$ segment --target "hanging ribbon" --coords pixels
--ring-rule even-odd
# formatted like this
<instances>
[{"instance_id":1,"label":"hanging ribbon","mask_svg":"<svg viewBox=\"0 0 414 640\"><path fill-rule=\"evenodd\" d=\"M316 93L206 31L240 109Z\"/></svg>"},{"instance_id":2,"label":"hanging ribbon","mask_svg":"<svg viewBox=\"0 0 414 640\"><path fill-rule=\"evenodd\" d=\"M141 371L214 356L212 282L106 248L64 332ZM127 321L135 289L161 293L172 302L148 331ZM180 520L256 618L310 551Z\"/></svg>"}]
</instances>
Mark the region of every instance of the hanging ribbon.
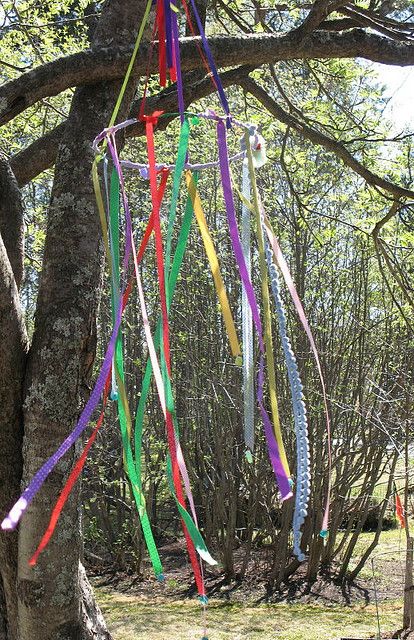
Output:
<instances>
[{"instance_id":1,"label":"hanging ribbon","mask_svg":"<svg viewBox=\"0 0 414 640\"><path fill-rule=\"evenodd\" d=\"M190 132L190 123L188 117L185 117L184 121L181 126L178 144L177 156L174 170L173 179L172 191L169 210L165 249L165 279L167 282L170 266L174 223L175 223L180 187L187 156ZM166 293L168 304L168 290Z\"/></svg>"},{"instance_id":2,"label":"hanging ribbon","mask_svg":"<svg viewBox=\"0 0 414 640\"><path fill-rule=\"evenodd\" d=\"M157 266L160 294L162 321L161 361L164 367L164 381L170 380L171 374L168 310L165 282L166 280L164 266L164 261L160 221L160 212L156 200L156 173L155 150L153 129L159 114L155 113L151 117L146 116L145 119L149 168L151 194L153 206L156 253ZM171 411L167 408L166 415L167 437L171 459L173 483L179 505L185 510L185 502L180 477L180 470L177 455L177 440L178 435L175 431ZM193 569L198 591L201 596L205 596L205 591L200 569L195 552L194 544L191 538L191 532L186 525L186 520L182 517L183 530L186 539L188 552ZM166 265L168 270L169 256L166 251Z\"/></svg>"},{"instance_id":3,"label":"hanging ribbon","mask_svg":"<svg viewBox=\"0 0 414 640\"><path fill-rule=\"evenodd\" d=\"M193 206L194 211L209 263L217 293L233 357L238 359L241 355L241 352L236 330L229 303L225 287L221 274L218 260L205 217L198 192L190 171L186 171L186 177L187 187Z\"/></svg>"},{"instance_id":4,"label":"hanging ribbon","mask_svg":"<svg viewBox=\"0 0 414 640\"><path fill-rule=\"evenodd\" d=\"M183 91L182 73L181 69L179 36L178 19L178 9L175 4L174 0L171 0L171 14L172 30L173 50L174 60L175 64L178 102L181 123L184 123L184 115L185 109Z\"/></svg>"},{"instance_id":5,"label":"hanging ribbon","mask_svg":"<svg viewBox=\"0 0 414 640\"><path fill-rule=\"evenodd\" d=\"M282 347L284 352L291 394L294 417L296 439L297 467L296 471L295 506L293 520L293 551L299 561L305 561L305 556L300 548L301 538L301 527L307 515L310 492L310 469L308 427L305 403L304 404L303 388L295 356L287 333L285 312L283 306L280 290L279 274L272 259L272 255L268 240L265 243L268 268L278 321Z\"/></svg>"},{"instance_id":6,"label":"hanging ribbon","mask_svg":"<svg viewBox=\"0 0 414 640\"><path fill-rule=\"evenodd\" d=\"M210 48L197 8L195 0L190 0L191 5L197 25L203 46L215 83L223 109L227 116L226 124L229 129L231 126L231 118L229 105L227 100L221 80L219 76L215 62L211 52Z\"/></svg>"},{"instance_id":7,"label":"hanging ribbon","mask_svg":"<svg viewBox=\"0 0 414 640\"><path fill-rule=\"evenodd\" d=\"M117 310L116 317L113 329L100 371L90 396L74 429L61 444L51 457L46 461L34 476L29 484L1 524L2 530L14 530L21 518L51 472L59 461L73 445L87 427L92 414L100 400L108 375L110 375L111 366L117 337L121 323L122 311L122 304L120 304Z\"/></svg>"},{"instance_id":8,"label":"hanging ribbon","mask_svg":"<svg viewBox=\"0 0 414 640\"><path fill-rule=\"evenodd\" d=\"M315 342L307 319L287 264L267 216L264 216L264 222L267 235L273 252L274 258L283 276L293 301L300 320L308 338L313 353L321 383L324 405L327 434L328 464L328 484L326 501L322 520L321 537L326 538L328 534L328 523L329 519L332 467L331 431L326 388L319 357Z\"/></svg>"},{"instance_id":9,"label":"hanging ribbon","mask_svg":"<svg viewBox=\"0 0 414 640\"><path fill-rule=\"evenodd\" d=\"M193 213L191 200L188 198L186 207L174 257L168 285L169 293L169 299L171 302L174 292L176 283L186 247L191 227L191 222ZM135 419L135 445L137 472L140 477L140 455L142 444L142 440L143 422L146 402L150 388L152 373L152 365L150 360L147 361ZM160 345L161 331L161 323L160 319L157 323L154 340L155 348L158 349Z\"/></svg>"},{"instance_id":10,"label":"hanging ribbon","mask_svg":"<svg viewBox=\"0 0 414 640\"><path fill-rule=\"evenodd\" d=\"M243 387L244 409L244 435L247 452L253 453L254 449L254 391L253 328L252 312L247 297L245 288L242 286L242 330L243 352ZM244 258L249 279L251 279L251 237L250 214L249 209L243 201L242 206L241 231L241 240ZM250 200L250 184L248 166L246 161L244 161L242 171L242 191L243 195L246 200Z\"/></svg>"},{"instance_id":11,"label":"hanging ribbon","mask_svg":"<svg viewBox=\"0 0 414 640\"><path fill-rule=\"evenodd\" d=\"M64 506L81 472L86 461L87 456L98 434L98 432L103 423L109 388L110 379L108 376L104 391L103 404L103 408L92 433L89 438L81 456L72 470L64 487L60 494L52 512L48 526L35 552L29 561L29 566L35 566L40 554L47 546L52 536Z\"/></svg>"},{"instance_id":12,"label":"hanging ribbon","mask_svg":"<svg viewBox=\"0 0 414 640\"><path fill-rule=\"evenodd\" d=\"M186 0L182 0L182 2L186 16L187 24L189 25L192 36L197 39L195 41L200 56L206 69L207 75L211 78L211 82L216 90L217 88L213 77L207 60L203 51L203 49L199 42L198 38L199 38L198 34L197 34L192 20L190 11Z\"/></svg>"},{"instance_id":13,"label":"hanging ribbon","mask_svg":"<svg viewBox=\"0 0 414 640\"><path fill-rule=\"evenodd\" d=\"M211 556L201 535L193 520L177 496L177 492L174 490L175 488L173 477L173 470L170 456L167 456L167 476L171 492L176 502L181 517L191 536L191 538L194 542L196 549L202 559L211 565L216 565L217 563ZM205 595L205 592L199 595Z\"/></svg>"},{"instance_id":14,"label":"hanging ribbon","mask_svg":"<svg viewBox=\"0 0 414 640\"><path fill-rule=\"evenodd\" d=\"M104 389L107 377L110 373L118 334L122 317L122 304L120 301L115 317L113 329L100 371L90 396L75 427L52 455L37 472L1 524L3 530L14 530L21 518L51 472L59 461L73 445L87 427L92 414L98 403ZM98 206L102 222L106 226L104 211L102 217L103 201L101 196L98 200ZM131 245L130 239L126 242L125 254L130 255ZM107 234L104 241L109 250ZM93 184L96 188L96 180ZM97 175L94 170L93 175Z\"/></svg>"},{"instance_id":15,"label":"hanging ribbon","mask_svg":"<svg viewBox=\"0 0 414 640\"><path fill-rule=\"evenodd\" d=\"M179 443L172 449L171 444L175 444L175 433L171 413L167 408L171 405L173 411L171 388L169 376L170 370L167 365L167 376L164 395L163 379L158 363L150 331L141 282L138 270L137 259L134 246L132 246L134 257L135 270L142 311L144 328L147 336L147 342L162 409L167 421L167 435L169 443L176 461L176 479L178 499L185 511L185 505L178 470L180 470L189 496L190 503L194 510L194 503L191 493L188 476ZM157 254L157 261L159 274L163 274L162 253L162 246L160 242L161 235L159 215L160 202L157 197L155 158L152 128L156 115L151 118L146 118L149 131L149 150L151 185L151 190L153 198L153 215ZM192 539L194 527L189 530L190 536L184 523L192 516L187 515L183 520L183 526L190 558L193 568L197 585L201 598L205 599L205 590ZM122 189L122 197L127 225L127 229L132 229L130 212L125 190L124 180L114 141L109 138L107 144L118 172ZM196 547L202 557L212 564L216 564L210 554L206 553L197 541ZM162 306L165 318L165 287L161 278L160 289L164 294L161 294ZM167 341L167 350L161 354L163 363L169 362L169 346ZM163 321L163 336L168 337L168 327ZM198 531L197 540L201 536Z\"/></svg>"},{"instance_id":16,"label":"hanging ribbon","mask_svg":"<svg viewBox=\"0 0 414 640\"><path fill-rule=\"evenodd\" d=\"M165 407L165 392L160 368L158 362L149 323L141 278L139 273L137 257L132 235L132 223L128 200L126 194L124 180L114 140L108 137L108 145L112 158L120 179L120 184L122 188L122 199L124 212L126 223L126 242L132 249L134 268L143 325L149 353L151 359L153 363L154 375L157 390L160 402L162 408ZM127 262L124 256L124 265L126 266ZM155 193L157 198L157 187Z\"/></svg>"},{"instance_id":17,"label":"hanging ribbon","mask_svg":"<svg viewBox=\"0 0 414 640\"><path fill-rule=\"evenodd\" d=\"M188 198L182 225L180 232L168 282L167 308L169 309L186 246L191 226L192 212L192 207L190 198ZM185 126L180 136L181 142L180 141L176 170L174 177L173 193L172 200L173 205L170 209L170 223L173 223L176 215L176 207L178 196L178 191L180 182L179 178L181 174L184 163L188 141L188 133ZM146 368L136 415L136 433L142 433L144 412L152 373L152 369L151 362L148 360ZM166 253L171 251L172 224L168 224L168 228L166 245L167 249ZM161 320L158 320L155 336L155 344L157 348L160 344L161 330ZM192 501L191 494L187 495L191 504ZM139 440L136 443L136 448L141 446ZM173 418L175 421L174 411L173 409ZM177 169L179 173L177 180ZM174 428L178 433L178 428Z\"/></svg>"},{"instance_id":18,"label":"hanging ribbon","mask_svg":"<svg viewBox=\"0 0 414 640\"><path fill-rule=\"evenodd\" d=\"M164 6L164 0L157 0L156 17L156 23L158 35L159 49L158 48L159 56L158 54L159 64L159 80L161 88L166 86L166 54L165 29ZM148 80L149 73L147 73L147 78Z\"/></svg>"},{"instance_id":19,"label":"hanging ribbon","mask_svg":"<svg viewBox=\"0 0 414 640\"><path fill-rule=\"evenodd\" d=\"M152 5L152 0L148 0L139 30L132 55L123 81L115 106L108 125L108 128L112 127L116 120L132 71L147 22L148 22L149 15Z\"/></svg>"},{"instance_id":20,"label":"hanging ribbon","mask_svg":"<svg viewBox=\"0 0 414 640\"><path fill-rule=\"evenodd\" d=\"M124 367L122 349L122 334L120 330L115 350L115 368L118 385L120 392L118 398L118 413L124 453L124 463L127 475L131 484L134 497L139 515L144 537L156 578L162 580L163 574L160 558L156 547L143 496L141 478L137 475L132 453L130 442L132 428L130 411L124 383ZM111 178L110 205L110 229L112 269L112 298L114 309L119 296L120 277L119 270L119 213L120 177L114 167ZM161 201L165 188L168 175L167 172L162 178L158 192L158 196Z\"/></svg>"},{"instance_id":21,"label":"hanging ribbon","mask_svg":"<svg viewBox=\"0 0 414 640\"><path fill-rule=\"evenodd\" d=\"M173 300L172 299L190 231L193 210L190 198L188 198L182 225L179 235L177 246L174 256L168 285L169 289L169 301ZM152 372L151 360L148 360L142 385L139 402L136 414L135 429L135 445L137 472L140 476L140 457L143 423L143 418L145 410L145 406L149 391ZM193 519L197 527L197 519L187 471L186 470L179 441L177 439L177 458L191 508ZM205 544L201 545L199 544L196 548L200 555L211 564L216 564L209 553L205 551ZM161 338L161 323L160 320L157 324L154 343L157 349ZM206 596L202 595L200 599L205 605L206 601ZM173 425L177 434L178 432L178 425ZM197 173L194 177L195 182L197 182L198 176ZM190 536L194 528L190 528ZM198 537L197 535L194 542L197 542ZM173 498L177 501L175 493ZM173 418L175 421L175 416L173 413Z\"/></svg>"},{"instance_id":22,"label":"hanging ribbon","mask_svg":"<svg viewBox=\"0 0 414 640\"><path fill-rule=\"evenodd\" d=\"M276 387L276 377L272 341L271 314L267 273L264 240L262 225L261 205L258 192L255 173L249 132L245 131L245 142L247 153L248 166L253 198L253 207L256 219L256 231L258 243L262 294L264 318L264 338L269 384L269 392L274 431L280 458L287 477L290 478L290 472L282 437L278 407Z\"/></svg>"},{"instance_id":23,"label":"hanging ribbon","mask_svg":"<svg viewBox=\"0 0 414 640\"><path fill-rule=\"evenodd\" d=\"M263 339L262 327L254 290L248 274L238 231L230 176L226 135L226 129L222 121L218 119L217 126L217 133L221 178L230 234L233 250L238 266L243 285L246 291L246 295L252 312L253 320L258 336L261 355L259 365L257 392L259 406L264 425L269 455L279 488L282 501L292 497L289 479L281 459L278 444L273 431L272 425L263 403L264 371L264 361L263 356L265 351Z\"/></svg>"},{"instance_id":24,"label":"hanging ribbon","mask_svg":"<svg viewBox=\"0 0 414 640\"><path fill-rule=\"evenodd\" d=\"M153 125L159 114L155 114L151 117L145 117L146 121L148 148L148 155L150 164L151 191L153 202L153 210L155 237L156 241L157 267L160 281L161 301L163 320L163 337L166 341L167 348L162 353L162 362L166 370L166 374L162 376L158 363L147 317L141 281L140 279L134 245L132 246L134 257L135 270L143 318L144 329L146 333L148 347L162 409L167 421L167 436L169 443L170 451L174 457L173 462L174 479L179 502L185 508L184 498L179 475L180 470L183 476L185 484L189 489L188 473L179 466L185 464L180 454L179 443L176 447L175 440L176 436L170 408L173 410L170 376L168 330L168 318L166 314L165 285L163 278L163 265L162 244L159 214L159 203L157 199L157 193L154 144L153 137ZM119 174L127 228L132 229L130 212L125 190L124 180L114 141L108 138L108 145L116 168ZM198 589L201 597L205 599L205 591L202 577L191 538L183 520L183 527ZM163 384L165 380L165 396ZM215 561L209 555L213 564ZM191 496L190 503L194 504Z\"/></svg>"},{"instance_id":25,"label":"hanging ribbon","mask_svg":"<svg viewBox=\"0 0 414 640\"><path fill-rule=\"evenodd\" d=\"M35 565L40 554L46 547L52 536L61 513L77 479L81 473L91 447L95 440L103 421L105 408L108 396L108 392L111 380L111 374L109 373L105 383L104 394L104 406L96 425L81 455L71 473L53 509L49 524L34 555L29 562L31 566ZM149 221L139 248L137 259L139 263L145 251L153 226L153 220L151 216ZM147 515L145 511L144 515L139 514L142 518L144 534L151 560L156 557L155 553L151 554L151 549L149 545L149 536L145 536L145 530L146 524L145 519ZM122 309L124 310L132 289L132 279L123 295L122 304ZM97 201L102 203L103 208L103 201L98 179L96 187ZM155 573L160 580L162 577L162 566L158 570L155 563L152 561ZM160 189L164 193L166 181L169 173L165 171L165 178L161 181ZM141 479L137 469L137 475L139 482L139 489L142 491ZM110 254L108 242L107 247L107 256L109 260ZM108 261L108 266L110 273L112 268L111 261Z\"/></svg>"},{"instance_id":26,"label":"hanging ribbon","mask_svg":"<svg viewBox=\"0 0 414 640\"><path fill-rule=\"evenodd\" d=\"M405 528L405 516L404 509L402 505L401 500L397 491L396 485L394 483L395 495L395 512L401 528Z\"/></svg>"},{"instance_id":27,"label":"hanging ribbon","mask_svg":"<svg viewBox=\"0 0 414 640\"><path fill-rule=\"evenodd\" d=\"M307 513L310 490L310 473L308 433L306 411L303 399L303 390L295 357L291 348L289 339L286 330L286 321L280 294L280 289L277 271L272 261L271 251L268 242L265 242L265 250L279 324L279 330L285 355L291 392L295 424L295 430L297 441L297 476L295 506L293 521L293 542L294 552L300 561L304 561L305 557L300 548L301 534L300 530ZM254 167L257 163L251 149L251 132L247 133L243 145L247 152L250 160L250 172L254 174ZM262 237L265 236L264 213L257 191L256 192L257 203L260 208L260 223L262 230ZM254 208L244 194L239 192L236 187L244 206L254 212Z\"/></svg>"}]
</instances>

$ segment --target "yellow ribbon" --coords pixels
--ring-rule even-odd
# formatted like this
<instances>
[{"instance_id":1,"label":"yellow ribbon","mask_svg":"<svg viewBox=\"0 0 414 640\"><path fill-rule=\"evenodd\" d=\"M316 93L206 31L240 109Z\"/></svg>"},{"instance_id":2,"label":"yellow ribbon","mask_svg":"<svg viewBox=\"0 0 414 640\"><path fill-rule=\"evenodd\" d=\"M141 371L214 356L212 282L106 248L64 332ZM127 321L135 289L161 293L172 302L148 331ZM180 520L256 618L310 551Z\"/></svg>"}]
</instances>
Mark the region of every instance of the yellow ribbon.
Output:
<instances>
[{"instance_id":1,"label":"yellow ribbon","mask_svg":"<svg viewBox=\"0 0 414 640\"><path fill-rule=\"evenodd\" d=\"M259 261L260 267L264 317L264 336L269 383L269 392L274 431L279 451L281 461L288 477L291 475L283 442L280 421L277 398L276 383L276 378L272 340L271 314L265 251L260 212L260 203L255 174L252 153L250 143L249 134L246 130L245 137L248 162L253 198L253 205L249 204L249 208L255 212L259 253ZM241 200L245 201L244 196Z\"/></svg>"},{"instance_id":2,"label":"yellow ribbon","mask_svg":"<svg viewBox=\"0 0 414 640\"><path fill-rule=\"evenodd\" d=\"M92 165L92 174L93 186L100 219L103 239L106 257L110 274L112 273L111 262L111 254L109 245L108 232L104 203L98 175L98 158L95 158Z\"/></svg>"},{"instance_id":3,"label":"yellow ribbon","mask_svg":"<svg viewBox=\"0 0 414 640\"><path fill-rule=\"evenodd\" d=\"M241 356L241 351L234 322L224 284L220 271L217 255L213 244L194 179L190 171L186 171L186 179L188 192L192 202L194 211L206 252L215 285L232 353L237 362Z\"/></svg>"}]
</instances>

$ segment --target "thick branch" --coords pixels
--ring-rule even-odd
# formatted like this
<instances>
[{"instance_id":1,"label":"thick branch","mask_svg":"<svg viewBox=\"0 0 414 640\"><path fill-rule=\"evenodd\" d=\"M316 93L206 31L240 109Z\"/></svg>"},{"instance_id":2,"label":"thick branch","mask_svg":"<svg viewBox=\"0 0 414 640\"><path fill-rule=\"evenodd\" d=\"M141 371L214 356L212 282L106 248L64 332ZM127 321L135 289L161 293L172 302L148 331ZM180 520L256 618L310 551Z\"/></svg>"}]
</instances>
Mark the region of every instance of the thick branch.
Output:
<instances>
[{"instance_id":1,"label":"thick branch","mask_svg":"<svg viewBox=\"0 0 414 640\"><path fill-rule=\"evenodd\" d=\"M9 161L20 186L28 183L43 171L54 165L59 145L66 126L66 121L17 154ZM187 72L183 85L184 91L184 100L187 107L191 104L211 94L216 90L210 76L204 76L202 72ZM147 99L146 104L146 112L150 113L156 110L162 110L166 112L177 110L177 100L176 85L172 86ZM230 70L220 75L224 88L240 82L252 69L251 65ZM144 127L138 122L136 125L127 128L125 132L126 137L139 136L145 134ZM136 117L140 110L141 99L134 101L131 110L130 117ZM158 129L165 129L171 120L163 117L159 122Z\"/></svg>"},{"instance_id":2,"label":"thick branch","mask_svg":"<svg viewBox=\"0 0 414 640\"><path fill-rule=\"evenodd\" d=\"M273 114L276 118L296 131L314 143L319 145L332 152L348 166L361 176L368 184L384 190L396 197L414 199L414 191L405 188L395 184L379 176L368 169L362 164L339 142L314 129L300 121L280 107L262 88L249 78L246 78L239 83L243 88L257 98L269 112Z\"/></svg>"},{"instance_id":3,"label":"thick branch","mask_svg":"<svg viewBox=\"0 0 414 640\"><path fill-rule=\"evenodd\" d=\"M212 52L219 67L231 67L246 64L250 64L256 67L266 63L292 59L339 58L352 58L359 57L384 64L405 66L414 64L414 44L403 43L357 29L342 33L333 33L322 31L316 31L299 41L295 32L280 36L269 34L259 34L230 37L221 36L210 38ZM124 73L131 54L131 48L114 48L91 49L62 58L36 68L5 84L0 89L0 124L6 123L30 106L45 97L57 94L70 87L120 78ZM183 38L181 42L182 62L183 71L200 68L202 64L196 45L197 38ZM145 74L149 50L143 47L137 63L136 73ZM156 62L155 58L150 71L156 72Z\"/></svg>"},{"instance_id":4,"label":"thick branch","mask_svg":"<svg viewBox=\"0 0 414 640\"><path fill-rule=\"evenodd\" d=\"M65 132L66 125L65 121L53 129L18 153L10 159L10 165L13 172L20 187L27 184L45 170L53 166L56 160L59 145Z\"/></svg>"}]
</instances>

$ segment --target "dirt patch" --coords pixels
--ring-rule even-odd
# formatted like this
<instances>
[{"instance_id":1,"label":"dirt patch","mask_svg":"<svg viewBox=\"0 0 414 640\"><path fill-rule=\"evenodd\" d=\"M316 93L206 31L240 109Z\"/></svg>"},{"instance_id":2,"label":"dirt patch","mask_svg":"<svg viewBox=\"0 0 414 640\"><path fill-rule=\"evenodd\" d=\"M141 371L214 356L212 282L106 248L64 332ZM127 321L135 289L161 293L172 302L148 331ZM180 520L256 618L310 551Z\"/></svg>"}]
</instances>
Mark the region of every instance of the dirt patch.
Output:
<instances>
[{"instance_id":1,"label":"dirt patch","mask_svg":"<svg viewBox=\"0 0 414 640\"><path fill-rule=\"evenodd\" d=\"M319 603L326 606L345 605L379 602L401 598L403 594L403 568L400 557L374 558L374 565L370 560L358 579L354 582L338 581L336 567L319 574L315 583L309 584L306 579L307 566L305 562L291 578L276 591L271 589L269 584L272 550L260 549L253 552L244 578L227 581L221 567L204 567L206 589L209 596L231 602L256 603L275 603L279 602L294 603ZM196 595L192 572L187 557L184 542L178 541L160 546L159 551L164 566L165 580L162 584L152 576L150 564L145 565L142 575L137 575L115 572L94 562L89 562L89 570L93 583L99 586L109 586L117 591L139 596L160 596L173 599L191 597ZM236 576L243 563L245 551L241 546L235 553L235 564Z\"/></svg>"}]
</instances>

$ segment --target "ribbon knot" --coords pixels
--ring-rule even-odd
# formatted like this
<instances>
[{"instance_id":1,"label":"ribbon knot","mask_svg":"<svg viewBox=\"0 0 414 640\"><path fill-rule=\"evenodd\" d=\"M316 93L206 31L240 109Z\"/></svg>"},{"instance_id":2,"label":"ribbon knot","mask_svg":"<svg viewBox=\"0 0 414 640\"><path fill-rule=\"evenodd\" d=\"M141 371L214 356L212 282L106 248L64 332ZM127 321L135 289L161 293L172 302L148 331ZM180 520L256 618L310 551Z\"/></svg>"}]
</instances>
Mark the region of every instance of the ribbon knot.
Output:
<instances>
[{"instance_id":1,"label":"ribbon knot","mask_svg":"<svg viewBox=\"0 0 414 640\"><path fill-rule=\"evenodd\" d=\"M156 126L158 122L159 117L165 112L162 110L158 111L154 111L152 114L148 115L143 114L140 116L140 120L146 123L152 124Z\"/></svg>"}]
</instances>

